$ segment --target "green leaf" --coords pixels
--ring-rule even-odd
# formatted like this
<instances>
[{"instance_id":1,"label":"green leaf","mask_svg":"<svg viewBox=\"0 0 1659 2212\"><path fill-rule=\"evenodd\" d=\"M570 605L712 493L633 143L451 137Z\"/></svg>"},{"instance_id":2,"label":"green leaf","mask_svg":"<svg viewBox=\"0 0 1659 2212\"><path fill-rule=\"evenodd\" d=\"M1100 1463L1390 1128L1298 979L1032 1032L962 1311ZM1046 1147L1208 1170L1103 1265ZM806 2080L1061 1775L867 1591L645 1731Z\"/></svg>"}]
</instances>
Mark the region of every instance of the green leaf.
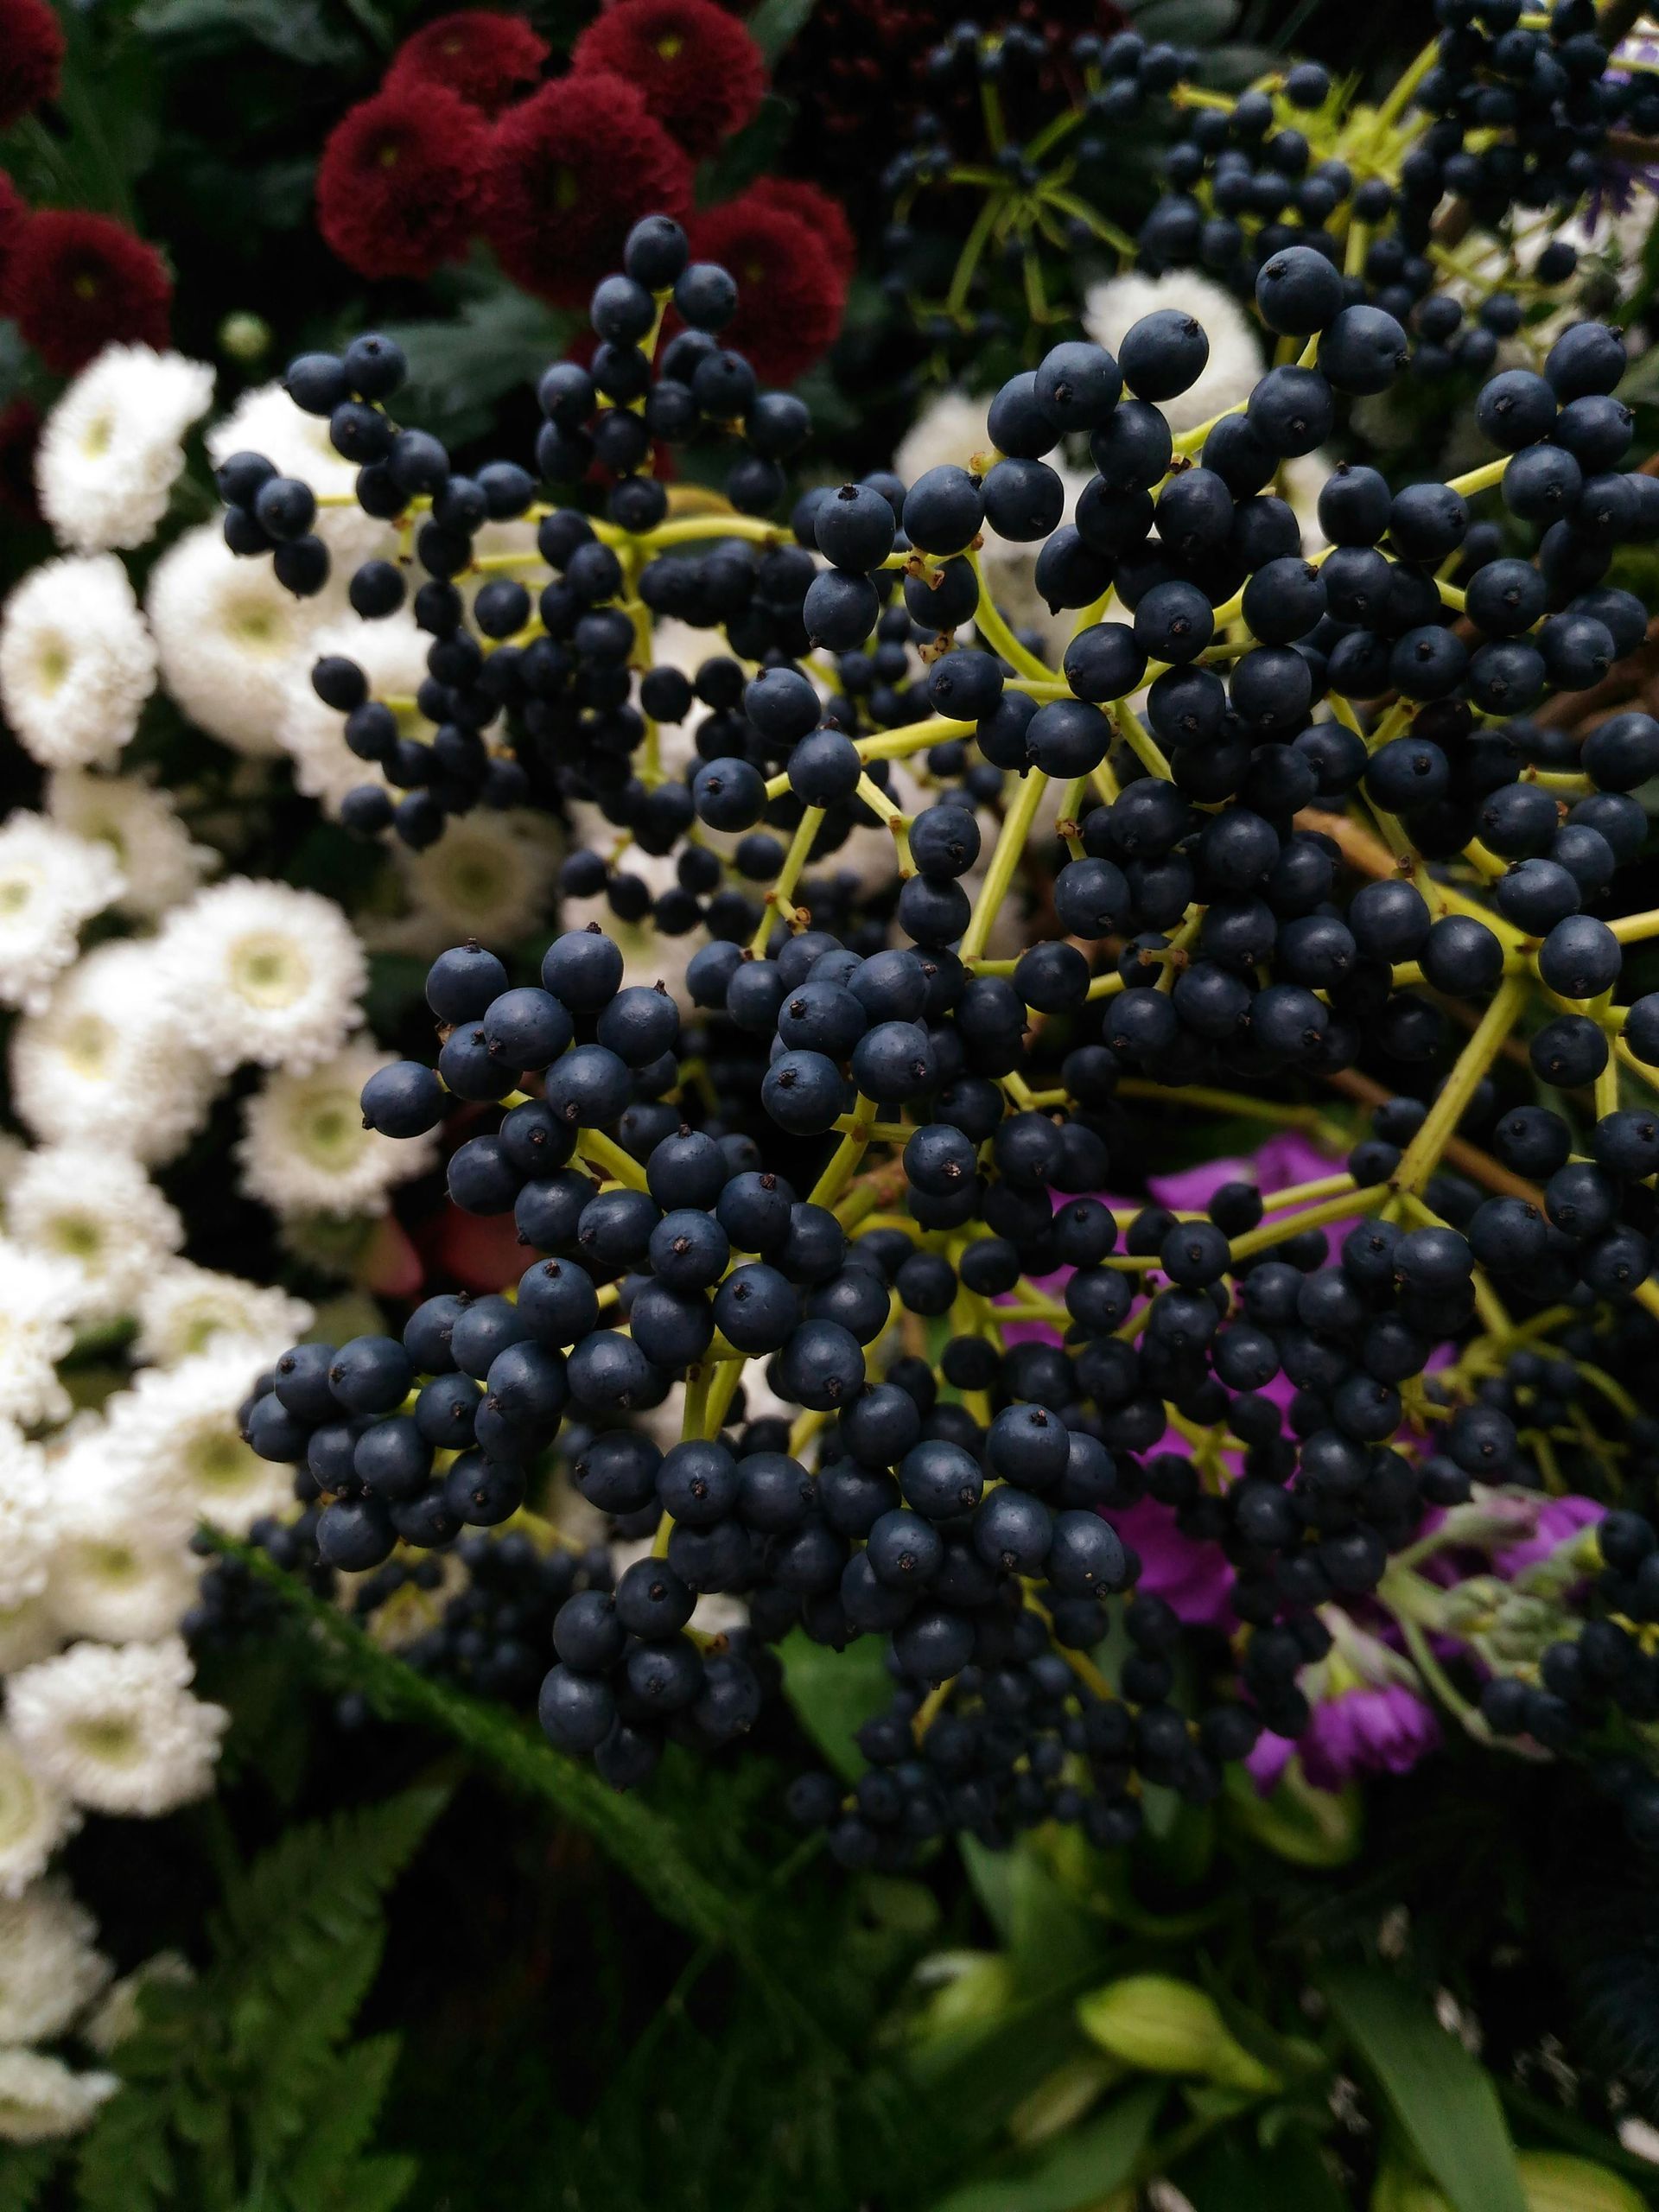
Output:
<instances>
[{"instance_id":1,"label":"green leaf","mask_svg":"<svg viewBox=\"0 0 1659 2212\"><path fill-rule=\"evenodd\" d=\"M1233 24L1237 12L1233 0L1149 0L1151 3L1133 11L1136 34L1150 39L1200 46L1212 45L1224 38Z\"/></svg>"},{"instance_id":2,"label":"green leaf","mask_svg":"<svg viewBox=\"0 0 1659 2212\"><path fill-rule=\"evenodd\" d=\"M815 1643L797 1629L778 1648L785 1670L785 1690L803 1726L837 1772L848 1780L855 1780L867 1764L855 1741L857 1729L889 1703L893 1687L883 1662L881 1638L865 1637L840 1653Z\"/></svg>"},{"instance_id":3,"label":"green leaf","mask_svg":"<svg viewBox=\"0 0 1659 2212\"><path fill-rule=\"evenodd\" d=\"M1198 2212L1344 2212L1344 2195L1312 2136L1299 2126L1287 2131L1271 2149L1255 2146L1234 2133L1212 2133L1190 2158L1173 2168L1171 2179Z\"/></svg>"},{"instance_id":4,"label":"green leaf","mask_svg":"<svg viewBox=\"0 0 1659 2212\"><path fill-rule=\"evenodd\" d=\"M325 2200L343 2170L359 2158L370 2141L400 2050L400 2037L385 2033L357 2044L333 2058L321 2089L307 2113L304 2142L289 2167L285 2186L298 2202Z\"/></svg>"},{"instance_id":5,"label":"green leaf","mask_svg":"<svg viewBox=\"0 0 1659 2212\"><path fill-rule=\"evenodd\" d=\"M339 67L360 64L365 54L360 38L327 22L321 0L141 0L132 17L134 27L147 37L159 41L186 40L219 48L251 43L306 67Z\"/></svg>"},{"instance_id":6,"label":"green leaf","mask_svg":"<svg viewBox=\"0 0 1659 2212\"><path fill-rule=\"evenodd\" d=\"M1098 1947L1098 1930L1089 1915L1064 1891L1028 1834L1007 1851L991 1851L968 1834L960 1839L961 1853L975 1891L1010 1957L1022 1986L1046 1987L1072 1976L1084 1967Z\"/></svg>"},{"instance_id":7,"label":"green leaf","mask_svg":"<svg viewBox=\"0 0 1659 2212\"><path fill-rule=\"evenodd\" d=\"M1486 2073L1458 2040L1440 2026L1424 1996L1382 1967L1347 1966L1329 1968L1320 1984L1342 2030L1375 2076L1416 2155L1458 2212L1526 2212L1526 2204L1496 2088Z\"/></svg>"},{"instance_id":8,"label":"green leaf","mask_svg":"<svg viewBox=\"0 0 1659 2212\"><path fill-rule=\"evenodd\" d=\"M0 2212L29 2212L64 2155L64 2146L55 2140L22 2147L10 2145L0 2157Z\"/></svg>"},{"instance_id":9,"label":"green leaf","mask_svg":"<svg viewBox=\"0 0 1659 2212\"><path fill-rule=\"evenodd\" d=\"M1083 2212L1129 2181L1149 2138L1165 2090L1163 2084L1146 2083L1126 2093L1095 2120L1064 2135L1037 2157L1011 2165L1005 2172L957 2190L931 2209L933 2212Z\"/></svg>"},{"instance_id":10,"label":"green leaf","mask_svg":"<svg viewBox=\"0 0 1659 2212\"><path fill-rule=\"evenodd\" d=\"M464 435L477 435L488 427L493 404L516 387L532 385L550 361L561 355L577 324L576 316L552 309L493 276L486 290L466 301L454 318L416 321L385 326L406 353L410 375L398 397L405 417L457 441Z\"/></svg>"},{"instance_id":11,"label":"green leaf","mask_svg":"<svg viewBox=\"0 0 1659 2212\"><path fill-rule=\"evenodd\" d=\"M333 2183L309 2199L296 2197L294 2201L300 2212L391 2212L404 2200L418 2175L415 2159L390 2154L358 2161L334 2177Z\"/></svg>"},{"instance_id":12,"label":"green leaf","mask_svg":"<svg viewBox=\"0 0 1659 2212\"><path fill-rule=\"evenodd\" d=\"M761 0L748 20L748 29L769 64L773 64L802 30L813 13L817 0Z\"/></svg>"}]
</instances>

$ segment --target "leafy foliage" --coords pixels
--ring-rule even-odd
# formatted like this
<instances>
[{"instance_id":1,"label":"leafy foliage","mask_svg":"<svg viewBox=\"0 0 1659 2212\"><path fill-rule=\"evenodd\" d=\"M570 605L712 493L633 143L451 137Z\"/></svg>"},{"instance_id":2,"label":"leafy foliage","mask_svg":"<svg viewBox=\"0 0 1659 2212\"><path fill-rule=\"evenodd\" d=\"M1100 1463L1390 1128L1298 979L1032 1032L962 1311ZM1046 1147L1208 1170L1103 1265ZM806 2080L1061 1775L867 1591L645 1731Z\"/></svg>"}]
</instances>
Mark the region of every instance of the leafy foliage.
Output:
<instances>
[{"instance_id":1,"label":"leafy foliage","mask_svg":"<svg viewBox=\"0 0 1659 2212\"><path fill-rule=\"evenodd\" d=\"M414 2183L414 2161L368 2148L400 2048L395 2034L349 2043L351 2027L380 1967L385 1938L384 1899L444 1803L445 1792L426 1788L287 1831L271 1848L232 1878L207 1926L213 1956L200 1977L184 1986L150 1986L141 1997L142 2024L117 2052L124 2085L99 2116L77 2158L75 2201L84 2212L156 2212L162 2207L220 2212L256 2206L269 2212L391 2212Z\"/></svg>"}]
</instances>

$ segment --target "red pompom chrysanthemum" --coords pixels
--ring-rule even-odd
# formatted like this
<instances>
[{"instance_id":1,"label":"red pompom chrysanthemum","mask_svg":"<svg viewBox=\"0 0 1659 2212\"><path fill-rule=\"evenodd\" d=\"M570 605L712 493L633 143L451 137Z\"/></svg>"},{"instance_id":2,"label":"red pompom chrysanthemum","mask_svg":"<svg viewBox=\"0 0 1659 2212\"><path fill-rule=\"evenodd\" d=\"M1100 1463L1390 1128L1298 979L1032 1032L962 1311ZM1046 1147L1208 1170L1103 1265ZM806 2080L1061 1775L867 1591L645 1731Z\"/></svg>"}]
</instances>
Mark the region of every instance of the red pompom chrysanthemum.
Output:
<instances>
[{"instance_id":1,"label":"red pompom chrysanthemum","mask_svg":"<svg viewBox=\"0 0 1659 2212\"><path fill-rule=\"evenodd\" d=\"M0 169L0 315L12 312L7 303L8 270L31 213L7 172Z\"/></svg>"},{"instance_id":2,"label":"red pompom chrysanthemum","mask_svg":"<svg viewBox=\"0 0 1659 2212\"><path fill-rule=\"evenodd\" d=\"M327 244L342 260L362 275L421 277L463 252L478 224L488 141L487 127L477 111L452 91L426 84L390 85L349 111L329 135L320 165L316 186L320 227Z\"/></svg>"},{"instance_id":3,"label":"red pompom chrysanthemum","mask_svg":"<svg viewBox=\"0 0 1659 2212\"><path fill-rule=\"evenodd\" d=\"M858 250L852 226L842 204L817 186L804 180L767 175L758 178L749 186L744 198L751 204L774 207L806 223L821 242L844 283L849 285L857 266Z\"/></svg>"},{"instance_id":4,"label":"red pompom chrysanthemum","mask_svg":"<svg viewBox=\"0 0 1659 2212\"><path fill-rule=\"evenodd\" d=\"M7 129L42 102L55 98L59 89L65 45L64 34L52 9L42 0L0 0L0 129Z\"/></svg>"},{"instance_id":5,"label":"red pompom chrysanthemum","mask_svg":"<svg viewBox=\"0 0 1659 2212\"><path fill-rule=\"evenodd\" d=\"M585 304L596 283L618 266L624 239L635 221L652 212L683 219L691 206L691 169L683 150L645 107L640 91L625 79L596 71L582 71L550 83L499 119L492 136L482 230L509 276L556 305Z\"/></svg>"},{"instance_id":6,"label":"red pompom chrysanthemum","mask_svg":"<svg viewBox=\"0 0 1659 2212\"><path fill-rule=\"evenodd\" d=\"M752 189L733 200L700 213L689 231L694 257L717 263L730 271L739 289L737 314L721 333L721 344L746 355L763 383L788 385L823 354L839 331L847 291L847 281L811 223Z\"/></svg>"},{"instance_id":7,"label":"red pompom chrysanthemum","mask_svg":"<svg viewBox=\"0 0 1659 2212\"><path fill-rule=\"evenodd\" d=\"M32 213L24 224L5 271L5 303L25 340L53 371L67 373L79 369L112 341L145 343L159 349L167 346L172 283L158 252L122 224L105 215L50 208Z\"/></svg>"},{"instance_id":8,"label":"red pompom chrysanthemum","mask_svg":"<svg viewBox=\"0 0 1659 2212\"><path fill-rule=\"evenodd\" d=\"M385 88L435 86L449 91L492 117L535 88L550 50L546 41L522 18L487 9L447 14L423 26L402 43L384 79Z\"/></svg>"},{"instance_id":9,"label":"red pompom chrysanthemum","mask_svg":"<svg viewBox=\"0 0 1659 2212\"><path fill-rule=\"evenodd\" d=\"M573 69L609 71L637 86L648 108L695 159L702 159L753 116L766 88L766 73L761 52L747 29L712 0L614 0L583 30L572 52Z\"/></svg>"}]
</instances>

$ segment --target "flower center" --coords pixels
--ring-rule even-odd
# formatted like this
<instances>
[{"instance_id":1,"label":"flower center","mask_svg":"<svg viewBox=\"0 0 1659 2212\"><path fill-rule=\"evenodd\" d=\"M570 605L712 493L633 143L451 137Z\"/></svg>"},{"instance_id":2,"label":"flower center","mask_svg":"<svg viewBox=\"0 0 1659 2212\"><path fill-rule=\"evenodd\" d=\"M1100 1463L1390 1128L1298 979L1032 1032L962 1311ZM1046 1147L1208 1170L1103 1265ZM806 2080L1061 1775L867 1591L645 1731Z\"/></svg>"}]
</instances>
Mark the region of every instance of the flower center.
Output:
<instances>
[{"instance_id":1,"label":"flower center","mask_svg":"<svg viewBox=\"0 0 1659 2212\"><path fill-rule=\"evenodd\" d=\"M261 932L240 938L232 948L228 966L232 984L239 995L256 1005L273 1008L290 1005L302 995L309 980L305 964L291 941L273 932Z\"/></svg>"},{"instance_id":2,"label":"flower center","mask_svg":"<svg viewBox=\"0 0 1659 2212\"><path fill-rule=\"evenodd\" d=\"M104 1236L100 1227L91 1217L68 1212L57 1217L51 1226L50 1240L54 1247L67 1255L89 1263L99 1257L104 1248Z\"/></svg>"},{"instance_id":3,"label":"flower center","mask_svg":"<svg viewBox=\"0 0 1659 2212\"><path fill-rule=\"evenodd\" d=\"M118 1714L105 1714L78 1719L67 1730L71 1740L91 1756L107 1764L134 1763L142 1747L137 1729L129 1717Z\"/></svg>"},{"instance_id":4,"label":"flower center","mask_svg":"<svg viewBox=\"0 0 1659 2212\"><path fill-rule=\"evenodd\" d=\"M575 174L569 167L561 167L556 174L553 195L555 208L560 212L568 212L575 206L580 196L580 186Z\"/></svg>"},{"instance_id":5,"label":"flower center","mask_svg":"<svg viewBox=\"0 0 1659 2212\"><path fill-rule=\"evenodd\" d=\"M356 1099L343 1092L336 1092L308 1103L299 1133L302 1150L320 1166L336 1171L344 1169L360 1154L365 1139Z\"/></svg>"},{"instance_id":6,"label":"flower center","mask_svg":"<svg viewBox=\"0 0 1659 2212\"><path fill-rule=\"evenodd\" d=\"M105 414L94 417L85 426L80 441L81 452L86 458L92 459L100 457L107 452L111 444L113 427L111 416Z\"/></svg>"},{"instance_id":7,"label":"flower center","mask_svg":"<svg viewBox=\"0 0 1659 2212\"><path fill-rule=\"evenodd\" d=\"M0 1758L0 1851L28 1835L39 1816L40 1802L38 1788L22 1763L12 1757Z\"/></svg>"},{"instance_id":8,"label":"flower center","mask_svg":"<svg viewBox=\"0 0 1659 2212\"><path fill-rule=\"evenodd\" d=\"M200 1435L193 1443L188 1455L191 1473L201 1490L223 1493L239 1489L258 1472L261 1464L254 1452L230 1430L216 1430Z\"/></svg>"},{"instance_id":9,"label":"flower center","mask_svg":"<svg viewBox=\"0 0 1659 2212\"><path fill-rule=\"evenodd\" d=\"M62 1049L63 1061L71 1071L86 1080L99 1080L106 1076L118 1035L112 1025L96 1014L86 1014L69 1025L63 1036Z\"/></svg>"},{"instance_id":10,"label":"flower center","mask_svg":"<svg viewBox=\"0 0 1659 2212\"><path fill-rule=\"evenodd\" d=\"M684 43L683 37L678 34L671 32L664 35L657 42L657 50L660 57L666 61L672 61L677 58Z\"/></svg>"}]
</instances>

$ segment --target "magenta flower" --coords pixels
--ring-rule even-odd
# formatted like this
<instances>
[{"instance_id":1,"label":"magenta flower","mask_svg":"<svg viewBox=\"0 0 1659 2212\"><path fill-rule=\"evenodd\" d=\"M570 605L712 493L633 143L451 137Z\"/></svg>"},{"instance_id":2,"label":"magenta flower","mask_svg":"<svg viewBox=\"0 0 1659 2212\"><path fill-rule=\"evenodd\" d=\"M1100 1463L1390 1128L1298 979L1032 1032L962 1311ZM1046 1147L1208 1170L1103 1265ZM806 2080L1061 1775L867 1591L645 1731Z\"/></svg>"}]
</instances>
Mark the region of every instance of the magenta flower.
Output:
<instances>
[{"instance_id":1,"label":"magenta flower","mask_svg":"<svg viewBox=\"0 0 1659 2212\"><path fill-rule=\"evenodd\" d=\"M1524 1568L1550 1555L1559 1546L1585 1527L1599 1522L1607 1510L1604 1505L1582 1495L1570 1494L1547 1501L1538 1514L1531 1534L1518 1543L1492 1554L1493 1571L1510 1580Z\"/></svg>"},{"instance_id":2,"label":"magenta flower","mask_svg":"<svg viewBox=\"0 0 1659 2212\"><path fill-rule=\"evenodd\" d=\"M1300 1754L1306 1779L1315 1788L1334 1793L1356 1775L1367 1772L1405 1773L1442 1741L1438 1719L1427 1703L1403 1683L1391 1682L1377 1685L1363 1684L1314 1703L1309 1727L1296 1741L1265 1731L1245 1762L1259 1789L1265 1795L1276 1783L1293 1755Z\"/></svg>"}]
</instances>

